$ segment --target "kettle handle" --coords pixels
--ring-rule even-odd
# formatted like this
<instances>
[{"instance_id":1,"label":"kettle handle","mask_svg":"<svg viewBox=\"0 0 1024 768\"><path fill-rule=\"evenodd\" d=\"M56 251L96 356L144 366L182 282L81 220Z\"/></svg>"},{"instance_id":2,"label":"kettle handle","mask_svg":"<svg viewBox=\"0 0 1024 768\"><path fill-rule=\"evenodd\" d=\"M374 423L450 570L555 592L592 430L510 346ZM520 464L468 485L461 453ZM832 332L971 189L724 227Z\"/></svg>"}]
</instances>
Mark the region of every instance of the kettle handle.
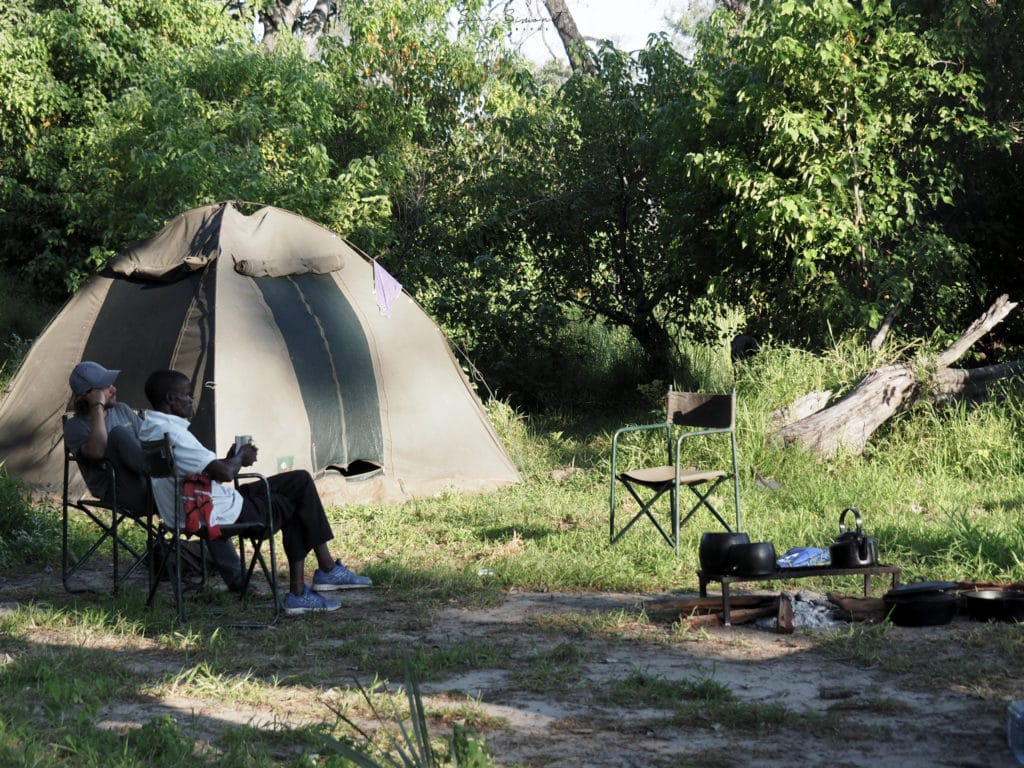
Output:
<instances>
[{"instance_id":1,"label":"kettle handle","mask_svg":"<svg viewBox=\"0 0 1024 768\"><path fill-rule=\"evenodd\" d=\"M855 518L856 532L860 533L862 530L862 519L858 510L853 507L847 507L841 512L839 520L839 528L840 534L845 533L846 531L845 519L848 512L852 512Z\"/></svg>"}]
</instances>

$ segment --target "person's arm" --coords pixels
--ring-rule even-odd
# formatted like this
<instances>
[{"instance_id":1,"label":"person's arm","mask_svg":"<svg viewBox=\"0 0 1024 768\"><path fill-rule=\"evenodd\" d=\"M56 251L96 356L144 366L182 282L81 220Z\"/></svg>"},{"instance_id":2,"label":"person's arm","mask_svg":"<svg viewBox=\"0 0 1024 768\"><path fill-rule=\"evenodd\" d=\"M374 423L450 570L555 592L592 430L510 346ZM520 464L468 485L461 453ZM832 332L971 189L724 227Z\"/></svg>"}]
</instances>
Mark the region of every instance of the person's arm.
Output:
<instances>
[{"instance_id":1,"label":"person's arm","mask_svg":"<svg viewBox=\"0 0 1024 768\"><path fill-rule=\"evenodd\" d=\"M105 456L108 438L105 419L106 411L105 405L106 399L106 390L95 389L80 397L87 412L84 417L89 425L89 436L78 451L80 457L95 461L101 461Z\"/></svg>"},{"instance_id":2,"label":"person's arm","mask_svg":"<svg viewBox=\"0 0 1024 768\"><path fill-rule=\"evenodd\" d=\"M243 467L251 466L257 460L257 448L251 444L245 444L237 454L233 445L225 458L212 460L204 469L203 473L220 482L230 482L236 477Z\"/></svg>"}]
</instances>

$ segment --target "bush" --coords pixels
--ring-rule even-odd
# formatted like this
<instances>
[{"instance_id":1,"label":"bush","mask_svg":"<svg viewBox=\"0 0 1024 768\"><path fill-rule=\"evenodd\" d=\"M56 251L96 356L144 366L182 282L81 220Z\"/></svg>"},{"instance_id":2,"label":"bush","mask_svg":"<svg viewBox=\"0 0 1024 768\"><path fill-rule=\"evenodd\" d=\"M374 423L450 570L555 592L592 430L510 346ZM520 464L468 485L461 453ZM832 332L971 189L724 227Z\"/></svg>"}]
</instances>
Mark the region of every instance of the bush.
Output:
<instances>
[{"instance_id":1,"label":"bush","mask_svg":"<svg viewBox=\"0 0 1024 768\"><path fill-rule=\"evenodd\" d=\"M55 311L54 305L34 295L26 284L10 274L0 272L0 379L9 378L25 355L34 339L45 326Z\"/></svg>"},{"instance_id":2,"label":"bush","mask_svg":"<svg viewBox=\"0 0 1024 768\"><path fill-rule=\"evenodd\" d=\"M488 378L500 392L507 393L516 406L523 407L532 412L584 412L614 408L636 399L638 372L643 370L641 351L627 330L588 320L575 319L568 321L547 340L518 345L513 355L506 350L502 359L486 359L481 362L490 370Z\"/></svg>"},{"instance_id":3,"label":"bush","mask_svg":"<svg viewBox=\"0 0 1024 768\"><path fill-rule=\"evenodd\" d=\"M34 504L32 494L28 485L11 477L0 466L0 570L33 562L50 561L59 556L60 533L56 516L47 514Z\"/></svg>"}]
</instances>

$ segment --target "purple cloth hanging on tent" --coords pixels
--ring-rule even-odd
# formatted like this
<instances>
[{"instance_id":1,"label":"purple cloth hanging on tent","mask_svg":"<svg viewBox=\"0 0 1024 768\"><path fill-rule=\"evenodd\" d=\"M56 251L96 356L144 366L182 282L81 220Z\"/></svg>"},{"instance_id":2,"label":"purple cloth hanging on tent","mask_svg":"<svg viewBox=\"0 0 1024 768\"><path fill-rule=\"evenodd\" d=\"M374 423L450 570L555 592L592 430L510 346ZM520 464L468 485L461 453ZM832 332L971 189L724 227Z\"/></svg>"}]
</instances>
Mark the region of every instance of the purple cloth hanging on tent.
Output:
<instances>
[{"instance_id":1,"label":"purple cloth hanging on tent","mask_svg":"<svg viewBox=\"0 0 1024 768\"><path fill-rule=\"evenodd\" d=\"M390 318L392 305L395 300L401 293L402 285L375 260L373 264L374 282L374 291L380 312L385 316Z\"/></svg>"}]
</instances>

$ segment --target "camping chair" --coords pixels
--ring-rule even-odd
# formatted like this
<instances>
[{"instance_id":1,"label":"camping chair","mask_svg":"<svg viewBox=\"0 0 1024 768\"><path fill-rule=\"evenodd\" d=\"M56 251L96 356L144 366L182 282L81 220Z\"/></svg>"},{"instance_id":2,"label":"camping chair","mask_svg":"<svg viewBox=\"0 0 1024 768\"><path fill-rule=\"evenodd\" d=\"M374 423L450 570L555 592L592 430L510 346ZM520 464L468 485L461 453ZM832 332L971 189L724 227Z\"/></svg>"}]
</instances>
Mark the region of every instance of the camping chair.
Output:
<instances>
[{"instance_id":1,"label":"camping chair","mask_svg":"<svg viewBox=\"0 0 1024 768\"><path fill-rule=\"evenodd\" d=\"M667 401L667 417L664 423L623 427L614 433L612 446L610 502L610 543L615 543L642 517L647 517L678 555L679 549L679 531L699 509L706 508L729 531L733 530L711 502L711 494L731 478L733 487L736 531L741 530L741 519L735 427L735 394L706 394L669 391ZM621 469L618 465L622 439L626 434L649 431L660 432L664 436L667 453L667 464L633 469ZM728 437L731 449L732 471L683 466L681 455L684 440L699 438L715 439L719 435ZM621 482L640 506L639 510L621 530L616 531L615 515L616 507L615 491L617 482ZM652 511L654 504L666 493L669 497L671 520L671 534L667 533ZM680 519L680 489L683 485L687 487L698 497L692 508Z\"/></svg>"},{"instance_id":2,"label":"camping chair","mask_svg":"<svg viewBox=\"0 0 1024 768\"><path fill-rule=\"evenodd\" d=\"M153 533L153 524L149 509L136 510L119 503L117 496L117 475L114 467L109 461L101 461L100 466L107 475L112 497L109 502L94 498L87 492L74 501L70 497L71 465L78 466L78 458L64 446L64 458L62 504L62 579L65 590L69 592L89 591L84 588L73 588L71 582L73 576L90 561L104 543L109 540L112 546L112 565L113 571L112 592L117 595L121 582L131 576L146 559ZM73 510L81 512L99 528L99 534L91 543L85 552L79 556L72 552L70 537L70 520ZM130 541L122 524L128 520L142 527L148 537L145 547ZM127 569L121 570L121 558L122 551L128 555ZM68 419L66 413L62 418L62 422Z\"/></svg>"},{"instance_id":3,"label":"camping chair","mask_svg":"<svg viewBox=\"0 0 1024 768\"><path fill-rule=\"evenodd\" d=\"M157 557L152 558L154 565L150 572L150 587L147 605L152 607L160 582L166 577L171 581L180 624L186 621L183 596L183 567L189 555L187 544L193 535L186 532L184 526L183 482L177 471L169 438L166 434L162 440L142 441L143 457L150 479L172 478L175 486L174 495L175 503L174 524L170 525L162 518L156 530L156 541L151 551L159 547L166 554L157 568ZM276 624L280 615L280 603L277 586L277 568L270 488L266 477L257 473L241 473L235 477L236 487L239 479L256 479L261 482L267 501L267 518L262 521L219 526L224 537L237 539L243 566L243 579L239 589L241 600L247 600L249 583L258 564L272 592L273 610L271 618L265 622L233 622L228 626L243 627L269 627ZM206 529L202 528L195 536L200 542L201 579L198 587L203 588L206 580ZM270 564L268 568L262 549L264 542L268 543ZM246 566L246 540L252 545L252 555Z\"/></svg>"}]
</instances>

